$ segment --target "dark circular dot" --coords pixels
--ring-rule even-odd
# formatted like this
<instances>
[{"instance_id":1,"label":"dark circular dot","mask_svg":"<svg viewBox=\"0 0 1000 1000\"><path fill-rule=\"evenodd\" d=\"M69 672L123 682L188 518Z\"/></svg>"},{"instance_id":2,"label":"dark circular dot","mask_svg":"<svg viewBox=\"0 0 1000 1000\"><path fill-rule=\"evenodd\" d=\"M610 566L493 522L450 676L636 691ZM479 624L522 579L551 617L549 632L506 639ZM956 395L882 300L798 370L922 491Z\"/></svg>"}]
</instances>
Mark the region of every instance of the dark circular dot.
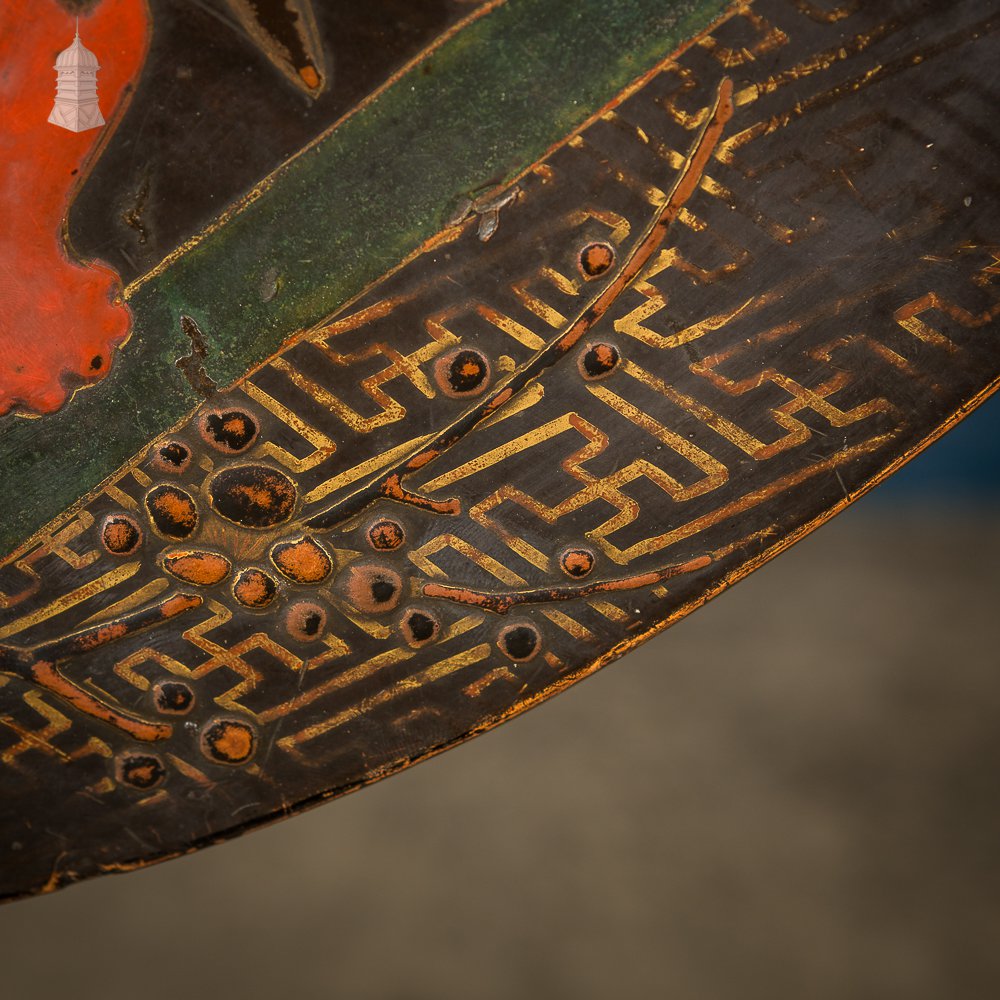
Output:
<instances>
[{"instance_id":1,"label":"dark circular dot","mask_svg":"<svg viewBox=\"0 0 1000 1000\"><path fill-rule=\"evenodd\" d=\"M302 632L308 636L316 636L321 631L324 619L322 613L318 611L309 611L302 616L301 624Z\"/></svg>"},{"instance_id":2,"label":"dark circular dot","mask_svg":"<svg viewBox=\"0 0 1000 1000\"><path fill-rule=\"evenodd\" d=\"M256 438L258 430L257 422L246 411L234 410L218 410L207 413L201 418L200 431L207 443L221 451L232 454L244 451Z\"/></svg>"},{"instance_id":3,"label":"dark circular dot","mask_svg":"<svg viewBox=\"0 0 1000 1000\"><path fill-rule=\"evenodd\" d=\"M100 370L103 364L103 359L100 355L96 355L91 359L90 366L91 370L95 371Z\"/></svg>"},{"instance_id":4,"label":"dark circular dot","mask_svg":"<svg viewBox=\"0 0 1000 1000\"><path fill-rule=\"evenodd\" d=\"M185 491L175 486L161 485L152 489L145 498L145 504L154 525L161 534L171 538L185 538L192 534L198 524L198 514L194 499Z\"/></svg>"},{"instance_id":5,"label":"dark circular dot","mask_svg":"<svg viewBox=\"0 0 1000 1000\"><path fill-rule=\"evenodd\" d=\"M153 464L163 471L173 473L181 473L188 467L191 457L190 449L185 445L176 441L169 441L159 446L154 453Z\"/></svg>"},{"instance_id":6,"label":"dark circular dot","mask_svg":"<svg viewBox=\"0 0 1000 1000\"><path fill-rule=\"evenodd\" d=\"M610 244L603 242L594 242L584 247L580 252L578 263L580 271L587 280L598 277L608 271L615 262L615 250Z\"/></svg>"},{"instance_id":7,"label":"dark circular dot","mask_svg":"<svg viewBox=\"0 0 1000 1000\"><path fill-rule=\"evenodd\" d=\"M166 714L186 714L192 709L195 703L195 694L187 684L179 681L167 680L159 682L155 685L153 693L155 706L159 712Z\"/></svg>"},{"instance_id":8,"label":"dark circular dot","mask_svg":"<svg viewBox=\"0 0 1000 1000\"><path fill-rule=\"evenodd\" d=\"M123 513L110 515L104 520L101 530L101 541L108 552L114 555L128 555L137 550L142 541L142 532L137 522L130 516Z\"/></svg>"},{"instance_id":9,"label":"dark circular dot","mask_svg":"<svg viewBox=\"0 0 1000 1000\"><path fill-rule=\"evenodd\" d=\"M242 465L224 469L215 475L209 487L209 496L213 509L223 517L244 527L263 529L283 523L291 517L297 497L295 485L289 477L269 467L260 465Z\"/></svg>"},{"instance_id":10,"label":"dark circular dot","mask_svg":"<svg viewBox=\"0 0 1000 1000\"><path fill-rule=\"evenodd\" d=\"M532 625L525 623L509 625L501 632L498 641L498 645L502 652L512 660L523 662L532 659L536 654L540 646L540 637L536 628Z\"/></svg>"},{"instance_id":11,"label":"dark circular dot","mask_svg":"<svg viewBox=\"0 0 1000 1000\"><path fill-rule=\"evenodd\" d=\"M302 601L289 606L285 616L285 627L290 636L301 641L311 641L317 639L322 633L325 628L327 620L327 611L321 606L313 602Z\"/></svg>"},{"instance_id":12,"label":"dark circular dot","mask_svg":"<svg viewBox=\"0 0 1000 1000\"><path fill-rule=\"evenodd\" d=\"M201 735L201 748L205 756L219 763L235 765L246 763L253 755L256 744L256 734L252 726L242 720L228 719L217 719L207 724Z\"/></svg>"},{"instance_id":13,"label":"dark circular dot","mask_svg":"<svg viewBox=\"0 0 1000 1000\"><path fill-rule=\"evenodd\" d=\"M406 611L401 622L401 626L404 637L408 644L415 646L423 645L436 638L440 630L440 623L436 617L425 611L411 608Z\"/></svg>"},{"instance_id":14,"label":"dark circular dot","mask_svg":"<svg viewBox=\"0 0 1000 1000\"><path fill-rule=\"evenodd\" d=\"M567 576L576 579L581 579L589 575L595 565L595 555L591 550L583 548L569 548L562 552L559 558L560 567Z\"/></svg>"},{"instance_id":15,"label":"dark circular dot","mask_svg":"<svg viewBox=\"0 0 1000 1000\"><path fill-rule=\"evenodd\" d=\"M165 768L161 760L156 756L147 754L130 754L119 758L117 762L117 772L119 780L123 783L141 790L147 790L155 787L162 782L166 774Z\"/></svg>"},{"instance_id":16,"label":"dark circular dot","mask_svg":"<svg viewBox=\"0 0 1000 1000\"><path fill-rule=\"evenodd\" d=\"M399 522L385 518L373 522L368 528L367 533L368 542L376 551L390 551L398 548L405 542L405 531Z\"/></svg>"},{"instance_id":17,"label":"dark circular dot","mask_svg":"<svg viewBox=\"0 0 1000 1000\"><path fill-rule=\"evenodd\" d=\"M598 381L610 375L618 365L621 359L618 349L613 345L605 343L596 343L587 346L580 354L578 358L578 367L583 378L589 381Z\"/></svg>"},{"instance_id":18,"label":"dark circular dot","mask_svg":"<svg viewBox=\"0 0 1000 1000\"><path fill-rule=\"evenodd\" d=\"M248 608L255 609L260 609L268 606L276 596L277 586L274 580L267 574L256 568L249 568L240 573L233 586L234 596L239 603Z\"/></svg>"},{"instance_id":19,"label":"dark circular dot","mask_svg":"<svg viewBox=\"0 0 1000 1000\"><path fill-rule=\"evenodd\" d=\"M439 358L434 367L435 380L442 391L447 395L453 397L463 397L477 395L484 391L489 383L491 372L490 364L485 355L478 351L470 349L458 349Z\"/></svg>"},{"instance_id":20,"label":"dark circular dot","mask_svg":"<svg viewBox=\"0 0 1000 1000\"><path fill-rule=\"evenodd\" d=\"M348 598L358 610L373 613L392 611L398 604L402 594L402 581L398 573L386 567L363 565L352 567L348 575L346 589Z\"/></svg>"}]
</instances>

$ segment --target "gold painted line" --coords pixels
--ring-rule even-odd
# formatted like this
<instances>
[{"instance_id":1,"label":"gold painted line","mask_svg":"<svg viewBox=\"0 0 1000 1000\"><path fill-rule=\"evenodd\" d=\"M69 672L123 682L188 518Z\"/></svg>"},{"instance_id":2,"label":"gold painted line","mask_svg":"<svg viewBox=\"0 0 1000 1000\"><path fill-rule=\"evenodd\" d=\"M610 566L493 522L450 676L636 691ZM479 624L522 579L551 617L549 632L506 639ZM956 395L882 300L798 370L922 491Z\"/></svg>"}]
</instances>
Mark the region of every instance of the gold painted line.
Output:
<instances>
[{"instance_id":1,"label":"gold painted line","mask_svg":"<svg viewBox=\"0 0 1000 1000\"><path fill-rule=\"evenodd\" d=\"M475 698L481 696L484 690L498 680L506 680L513 683L517 683L517 676L507 667L499 667L487 673L462 689L463 693L470 698Z\"/></svg>"},{"instance_id":2,"label":"gold painted line","mask_svg":"<svg viewBox=\"0 0 1000 1000\"><path fill-rule=\"evenodd\" d=\"M640 556L661 550L749 510L770 499L794 488L822 473L830 472L862 456L877 450L896 438L899 433L894 431L879 435L837 453L824 460L815 463L761 487L703 516L670 531L635 544L621 552L621 559L626 563Z\"/></svg>"},{"instance_id":3,"label":"gold painted line","mask_svg":"<svg viewBox=\"0 0 1000 1000\"><path fill-rule=\"evenodd\" d=\"M327 324L318 326L310 331L308 339L314 342L327 339L353 330L379 319L383 319L392 313L397 307L410 301L416 296L414 292L407 295L399 295L382 299L362 309Z\"/></svg>"},{"instance_id":4,"label":"gold painted line","mask_svg":"<svg viewBox=\"0 0 1000 1000\"><path fill-rule=\"evenodd\" d=\"M286 425L313 448L313 453L301 458L272 441L266 441L261 447L262 453L270 455L293 472L301 474L314 468L330 457L337 449L337 444L332 439L300 417L296 413L262 390L248 379L241 384L243 391Z\"/></svg>"},{"instance_id":5,"label":"gold painted line","mask_svg":"<svg viewBox=\"0 0 1000 1000\"><path fill-rule=\"evenodd\" d=\"M169 798L169 794L166 789L160 789L150 795L137 801L135 806L146 806L164 801Z\"/></svg>"},{"instance_id":6,"label":"gold painted line","mask_svg":"<svg viewBox=\"0 0 1000 1000\"><path fill-rule=\"evenodd\" d=\"M475 614L464 617L455 622L448 628L440 641L444 642L461 635L478 626L485 620L483 614Z\"/></svg>"},{"instance_id":7,"label":"gold painted line","mask_svg":"<svg viewBox=\"0 0 1000 1000\"><path fill-rule=\"evenodd\" d=\"M623 622L629 620L630 616L619 607L609 602L602 600L591 599L587 602L604 617L616 622Z\"/></svg>"},{"instance_id":8,"label":"gold painted line","mask_svg":"<svg viewBox=\"0 0 1000 1000\"><path fill-rule=\"evenodd\" d=\"M101 795L110 793L117 787L114 781L110 777L106 776L94 784L86 787L85 791L95 795Z\"/></svg>"},{"instance_id":9,"label":"gold painted line","mask_svg":"<svg viewBox=\"0 0 1000 1000\"><path fill-rule=\"evenodd\" d=\"M465 667L482 661L491 655L490 644L484 643L441 661L362 700L357 704L323 721L279 741L279 745L288 750L298 744L315 738L426 684L432 683Z\"/></svg>"},{"instance_id":10,"label":"gold painted line","mask_svg":"<svg viewBox=\"0 0 1000 1000\"><path fill-rule=\"evenodd\" d=\"M259 714L258 718L260 722L265 723L299 710L322 696L374 675L380 668L410 659L415 655L413 651L399 647L379 654L362 663L331 678L327 681L297 695L287 701Z\"/></svg>"},{"instance_id":11,"label":"gold painted line","mask_svg":"<svg viewBox=\"0 0 1000 1000\"><path fill-rule=\"evenodd\" d=\"M152 269L136 278L125 287L123 294L126 301L143 285L166 270L169 266L198 246L209 236L224 226L234 217L240 214L267 192L292 163L316 147L350 119L373 103L398 82L464 29L504 4L507 0L489 0L485 4L463 17L412 58L374 90L313 139L294 153L250 190L246 195L229 206L210 224L169 253Z\"/></svg>"},{"instance_id":12,"label":"gold painted line","mask_svg":"<svg viewBox=\"0 0 1000 1000\"><path fill-rule=\"evenodd\" d=\"M108 619L114 616L130 610L154 598L168 588L170 582L165 578L153 581L116 603L97 612L81 622L79 626L86 626L98 620Z\"/></svg>"},{"instance_id":13,"label":"gold painted line","mask_svg":"<svg viewBox=\"0 0 1000 1000\"><path fill-rule=\"evenodd\" d=\"M141 563L136 561L124 565L82 586L45 606L17 619L0 629L0 640L19 633L41 622L58 615L86 600L113 587L134 575L140 567Z\"/></svg>"},{"instance_id":14,"label":"gold painted line","mask_svg":"<svg viewBox=\"0 0 1000 1000\"><path fill-rule=\"evenodd\" d=\"M544 387L542 383L535 383L516 397L512 401L489 417L480 425L480 429L486 429L520 413L541 401L544 397Z\"/></svg>"},{"instance_id":15,"label":"gold painted line","mask_svg":"<svg viewBox=\"0 0 1000 1000\"><path fill-rule=\"evenodd\" d=\"M579 640L593 639L594 635L588 628L566 613L556 610L544 610L543 615L550 620L553 624L567 632L572 637Z\"/></svg>"},{"instance_id":16,"label":"gold painted line","mask_svg":"<svg viewBox=\"0 0 1000 1000\"><path fill-rule=\"evenodd\" d=\"M463 618L459 618L457 622L453 622L446 630L440 641L444 643L461 635L463 635L471 629L476 628L481 625L485 619L485 615L475 614L477 615L467 615Z\"/></svg>"},{"instance_id":17,"label":"gold painted line","mask_svg":"<svg viewBox=\"0 0 1000 1000\"><path fill-rule=\"evenodd\" d=\"M118 485L108 485L103 492L118 504L130 510L136 510L138 507L138 502L131 496L123 490ZM121 482L124 477L118 481Z\"/></svg>"},{"instance_id":18,"label":"gold painted line","mask_svg":"<svg viewBox=\"0 0 1000 1000\"><path fill-rule=\"evenodd\" d=\"M392 463L400 456L424 444L431 435L425 435L403 443L398 446L321 483L303 497L305 504L321 499L344 486L350 485Z\"/></svg>"},{"instance_id":19,"label":"gold painted line","mask_svg":"<svg viewBox=\"0 0 1000 1000\"><path fill-rule=\"evenodd\" d=\"M726 466L682 435L665 426L655 418L604 386L587 386L589 392L611 409L681 456L701 471L713 484L711 488L721 485L729 478ZM686 487L674 479L678 493L673 499L686 499L708 489L704 481ZM666 476L668 481L674 477Z\"/></svg>"},{"instance_id":20,"label":"gold painted line","mask_svg":"<svg viewBox=\"0 0 1000 1000\"><path fill-rule=\"evenodd\" d=\"M424 489L432 492L449 487L460 480L489 468L509 458L533 447L557 435L573 429L570 417L575 414L564 414L514 439L496 447L459 466L424 483Z\"/></svg>"},{"instance_id":21,"label":"gold painted line","mask_svg":"<svg viewBox=\"0 0 1000 1000\"><path fill-rule=\"evenodd\" d=\"M447 578L447 574L429 558L449 547L457 552L504 584L509 587L519 587L526 583L525 579L502 563L465 540L451 534L442 534L436 536L419 548L410 553L409 560L428 576L435 578Z\"/></svg>"},{"instance_id":22,"label":"gold painted line","mask_svg":"<svg viewBox=\"0 0 1000 1000\"><path fill-rule=\"evenodd\" d=\"M696 418L712 430L753 458L765 447L761 441L699 401L682 393L669 384L630 360L626 360L622 366L623 371L643 384L662 395L672 403Z\"/></svg>"},{"instance_id":23,"label":"gold painted line","mask_svg":"<svg viewBox=\"0 0 1000 1000\"><path fill-rule=\"evenodd\" d=\"M485 304L480 303L476 308L477 313L498 329L534 352L545 347L545 340L541 337L512 318ZM564 317L561 322L565 322Z\"/></svg>"},{"instance_id":24,"label":"gold painted line","mask_svg":"<svg viewBox=\"0 0 1000 1000\"><path fill-rule=\"evenodd\" d=\"M330 588L325 588L319 592L333 603L337 605L342 614L353 624L373 638L384 640L389 638L393 633L393 628L387 625L381 624L363 615L355 613L346 602L338 601L338 595Z\"/></svg>"},{"instance_id":25,"label":"gold painted line","mask_svg":"<svg viewBox=\"0 0 1000 1000\"><path fill-rule=\"evenodd\" d=\"M184 776L204 786L209 787L214 783L199 769L182 758L169 753L167 756L171 761Z\"/></svg>"}]
</instances>

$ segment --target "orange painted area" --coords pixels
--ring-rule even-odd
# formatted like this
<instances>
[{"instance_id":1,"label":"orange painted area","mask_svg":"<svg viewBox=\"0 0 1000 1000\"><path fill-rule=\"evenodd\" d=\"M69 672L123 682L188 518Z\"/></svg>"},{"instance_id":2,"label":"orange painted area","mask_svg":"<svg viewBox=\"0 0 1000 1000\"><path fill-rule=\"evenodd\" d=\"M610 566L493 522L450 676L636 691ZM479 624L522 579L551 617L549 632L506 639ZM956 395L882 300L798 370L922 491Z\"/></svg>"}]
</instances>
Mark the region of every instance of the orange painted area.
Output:
<instances>
[{"instance_id":1,"label":"orange painted area","mask_svg":"<svg viewBox=\"0 0 1000 1000\"><path fill-rule=\"evenodd\" d=\"M73 194L83 178L89 158L110 135L130 82L134 81L144 60L148 38L148 11L140 0L101 0L80 22L81 41L97 55L101 68L97 76L100 107L108 125L76 134L47 122L56 91L55 58L74 38L74 18L54 0L2 0L0 7L0 218L0 416L14 409L37 414L56 411L75 387L98 380L109 372L112 350L128 337L131 316L121 300L119 276L104 264L70 261L63 244L64 221Z\"/></svg>"},{"instance_id":2,"label":"orange painted area","mask_svg":"<svg viewBox=\"0 0 1000 1000\"><path fill-rule=\"evenodd\" d=\"M306 584L322 582L331 572L333 567L330 558L321 546L308 536L290 543L278 543L272 553L272 559L276 567L287 577L295 582Z\"/></svg>"},{"instance_id":3,"label":"orange painted area","mask_svg":"<svg viewBox=\"0 0 1000 1000\"><path fill-rule=\"evenodd\" d=\"M211 552L191 551L169 555L163 560L163 565L169 572L182 581L201 586L212 586L222 581L231 571L231 563L224 556Z\"/></svg>"}]
</instances>

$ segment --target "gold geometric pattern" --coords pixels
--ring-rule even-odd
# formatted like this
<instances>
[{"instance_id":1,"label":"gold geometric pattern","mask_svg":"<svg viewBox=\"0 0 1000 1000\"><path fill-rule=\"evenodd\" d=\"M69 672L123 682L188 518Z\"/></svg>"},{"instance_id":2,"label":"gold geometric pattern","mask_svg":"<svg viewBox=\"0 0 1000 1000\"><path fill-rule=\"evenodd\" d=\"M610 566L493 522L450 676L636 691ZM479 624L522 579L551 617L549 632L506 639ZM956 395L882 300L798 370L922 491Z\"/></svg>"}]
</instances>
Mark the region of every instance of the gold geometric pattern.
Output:
<instances>
[{"instance_id":1,"label":"gold geometric pattern","mask_svg":"<svg viewBox=\"0 0 1000 1000\"><path fill-rule=\"evenodd\" d=\"M235 825L213 790L224 782L261 817L376 779L531 706L698 605L847 503L994 385L999 373L992 339L1000 313L996 212L961 216L960 177L998 165L965 163L946 141L963 124L928 95L958 96L961 55L998 28L963 4L950 33L925 47L919 25L860 4L775 0L739 4L707 35L660 66L519 178L489 241L479 239L475 220L447 229L342 310L305 332L42 532L0 570L0 644L10 644L0 682L0 774L38 762L119 809L143 801L144 823L188 792L209 812L185 844ZM122 762L141 750L163 767L162 791L137 799ZM627 270L666 212L674 222L636 275ZM32 680L29 654L63 664L44 692ZM168 440L191 454L175 473L156 456ZM553 345L587 327L567 356L542 365ZM97 719L105 709L122 725L157 725L138 738ZM186 519L156 520L156 490ZM916 164L905 190L884 162ZM125 534L117 553L102 534L111 517ZM585 249L596 248L606 270L587 272ZM471 422L467 414L495 392L495 405ZM226 475L244 478L220 500ZM731 87L732 119L720 114Z\"/></svg>"}]
</instances>

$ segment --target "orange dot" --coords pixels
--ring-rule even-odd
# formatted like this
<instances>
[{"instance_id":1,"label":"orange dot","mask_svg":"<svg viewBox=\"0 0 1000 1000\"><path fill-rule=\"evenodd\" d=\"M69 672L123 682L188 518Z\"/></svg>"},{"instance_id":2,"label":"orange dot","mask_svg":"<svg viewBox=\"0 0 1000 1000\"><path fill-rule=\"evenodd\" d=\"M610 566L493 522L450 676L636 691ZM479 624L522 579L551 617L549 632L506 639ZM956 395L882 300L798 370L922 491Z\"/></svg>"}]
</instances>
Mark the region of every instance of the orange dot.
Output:
<instances>
[{"instance_id":1,"label":"orange dot","mask_svg":"<svg viewBox=\"0 0 1000 1000\"><path fill-rule=\"evenodd\" d=\"M566 575L575 579L585 578L593 569L595 562L595 557L593 552L587 549L579 548L572 548L563 552L560 558L560 567Z\"/></svg>"},{"instance_id":2,"label":"orange dot","mask_svg":"<svg viewBox=\"0 0 1000 1000\"><path fill-rule=\"evenodd\" d=\"M233 586L234 596L239 603L248 608L257 609L263 608L269 605L276 595L277 587L274 580L260 569L250 568L243 571L239 576Z\"/></svg>"},{"instance_id":3,"label":"orange dot","mask_svg":"<svg viewBox=\"0 0 1000 1000\"><path fill-rule=\"evenodd\" d=\"M241 720L219 719L209 723L202 732L201 743L203 753L208 757L220 763L231 764L243 764L251 758L255 750L256 736L254 729L247 723Z\"/></svg>"},{"instance_id":4,"label":"orange dot","mask_svg":"<svg viewBox=\"0 0 1000 1000\"><path fill-rule=\"evenodd\" d=\"M309 88L314 90L319 88L320 84L320 78L315 68L311 65L305 65L299 69L299 75Z\"/></svg>"},{"instance_id":5,"label":"orange dot","mask_svg":"<svg viewBox=\"0 0 1000 1000\"><path fill-rule=\"evenodd\" d=\"M332 560L323 547L308 535L297 540L278 542L271 548L270 557L275 566L281 573L294 582L304 584L312 584L321 582L330 574L333 568Z\"/></svg>"},{"instance_id":6,"label":"orange dot","mask_svg":"<svg viewBox=\"0 0 1000 1000\"><path fill-rule=\"evenodd\" d=\"M164 556L163 565L166 570L182 581L200 586L212 586L222 581L230 573L231 563L223 556L209 551L183 551Z\"/></svg>"},{"instance_id":7,"label":"orange dot","mask_svg":"<svg viewBox=\"0 0 1000 1000\"><path fill-rule=\"evenodd\" d=\"M372 523L368 528L367 537L370 545L375 549L381 551L390 551L398 548L405 542L405 531L399 522L386 518L382 518Z\"/></svg>"},{"instance_id":8,"label":"orange dot","mask_svg":"<svg viewBox=\"0 0 1000 1000\"><path fill-rule=\"evenodd\" d=\"M126 555L135 551L142 542L142 532L135 520L124 514L111 515L104 521L101 532L101 540L107 550L114 555Z\"/></svg>"},{"instance_id":9,"label":"orange dot","mask_svg":"<svg viewBox=\"0 0 1000 1000\"><path fill-rule=\"evenodd\" d=\"M614 250L609 243L596 242L588 245L581 250L578 261L578 266L585 279L590 280L604 274L613 265L615 258Z\"/></svg>"}]
</instances>

